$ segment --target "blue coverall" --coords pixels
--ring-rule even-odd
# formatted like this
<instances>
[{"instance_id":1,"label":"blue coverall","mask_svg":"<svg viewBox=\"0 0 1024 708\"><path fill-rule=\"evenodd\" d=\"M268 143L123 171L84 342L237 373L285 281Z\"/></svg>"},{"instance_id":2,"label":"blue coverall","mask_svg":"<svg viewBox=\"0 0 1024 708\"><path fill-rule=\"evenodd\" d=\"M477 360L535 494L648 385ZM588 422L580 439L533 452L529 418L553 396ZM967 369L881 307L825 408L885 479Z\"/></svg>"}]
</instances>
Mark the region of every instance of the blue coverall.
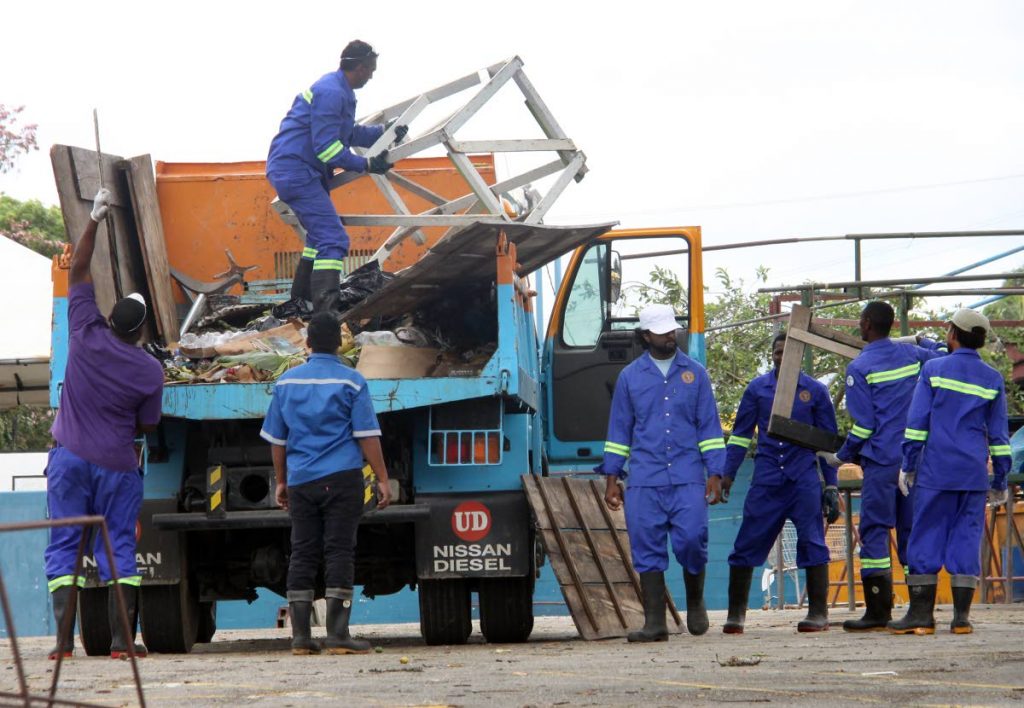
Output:
<instances>
[{"instance_id":1,"label":"blue coverall","mask_svg":"<svg viewBox=\"0 0 1024 708\"><path fill-rule=\"evenodd\" d=\"M343 72L339 70L325 75L296 97L271 144L267 164L267 177L280 199L289 205L307 233L302 259L314 260L313 269L343 271L343 260L349 251L349 237L331 200L328 182L336 168L363 173L367 168L367 159L351 152L350 147L371 147L383 133L384 125L364 126L355 123L356 97Z\"/></svg>"},{"instance_id":2,"label":"blue coverall","mask_svg":"<svg viewBox=\"0 0 1024 708\"><path fill-rule=\"evenodd\" d=\"M901 564L906 565L906 546L912 520L913 495L904 498L897 488L903 432L910 403L922 363L945 353L945 346L924 338L919 346L883 338L867 344L858 357L851 361L846 370L846 405L854 423L837 457L844 461L859 461L864 474L861 496L859 532L860 538L861 577L891 573L889 530L895 527L897 534L897 555Z\"/></svg>"},{"instance_id":3,"label":"blue coverall","mask_svg":"<svg viewBox=\"0 0 1024 708\"><path fill-rule=\"evenodd\" d=\"M813 451L770 437L767 432L778 378L777 371L773 370L752 380L744 392L727 445L725 475L733 479L744 459L756 426L758 435L752 484L744 505L742 522L729 561L730 566L755 567L764 563L787 518L793 522L797 532L797 566L805 568L829 563L830 557L825 541L822 508L822 489L818 471L817 457ZM837 429L835 413L827 388L809 375L800 373L791 419L836 433ZM837 486L837 471L822 463L826 485Z\"/></svg>"},{"instance_id":4,"label":"blue coverall","mask_svg":"<svg viewBox=\"0 0 1024 708\"><path fill-rule=\"evenodd\" d=\"M915 390L906 425L902 467L905 472L916 472L914 516L908 551L910 571L915 575L935 575L944 566L953 578L953 586L964 585L954 576L969 576L975 583L981 571L979 555L985 514L986 491L989 487L987 464L990 455L994 475L991 488L998 491L1006 489L1011 460L1008 431L1007 406L1002 375L981 361L978 351L961 347L947 357L925 364Z\"/></svg>"},{"instance_id":5,"label":"blue coverall","mask_svg":"<svg viewBox=\"0 0 1024 708\"><path fill-rule=\"evenodd\" d=\"M671 536L672 549L680 565L690 574L700 574L707 562L708 519L705 476L722 475L725 455L725 446L716 404L707 372L700 364L678 350L667 374L663 375L648 353L643 355L622 370L614 391L603 460L595 472L626 478L625 465L629 460L628 481L625 497L625 514L634 567L638 573L665 571L668 565L666 539Z\"/></svg>"}]
</instances>

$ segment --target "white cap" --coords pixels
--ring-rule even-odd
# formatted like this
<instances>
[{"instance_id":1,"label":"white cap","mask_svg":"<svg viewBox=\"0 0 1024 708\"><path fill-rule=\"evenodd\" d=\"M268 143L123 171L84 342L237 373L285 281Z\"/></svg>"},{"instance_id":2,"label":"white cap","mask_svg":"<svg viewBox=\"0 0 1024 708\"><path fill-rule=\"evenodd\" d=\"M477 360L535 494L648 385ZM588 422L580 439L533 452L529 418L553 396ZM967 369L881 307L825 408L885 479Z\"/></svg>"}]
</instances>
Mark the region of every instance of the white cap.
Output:
<instances>
[{"instance_id":1,"label":"white cap","mask_svg":"<svg viewBox=\"0 0 1024 708\"><path fill-rule=\"evenodd\" d=\"M125 297L135 300L144 306L146 305L144 298L140 293L134 292Z\"/></svg>"},{"instance_id":2,"label":"white cap","mask_svg":"<svg viewBox=\"0 0 1024 708\"><path fill-rule=\"evenodd\" d=\"M956 311L952 316L949 321L961 330L969 333L975 328L982 328L987 336L991 328L988 318L975 310L967 308L963 308Z\"/></svg>"},{"instance_id":3,"label":"white cap","mask_svg":"<svg viewBox=\"0 0 1024 708\"><path fill-rule=\"evenodd\" d=\"M645 331L649 331L656 334L667 334L681 328L675 318L675 314L673 309L670 305L662 304L652 304L645 307L639 314L639 328Z\"/></svg>"}]
</instances>

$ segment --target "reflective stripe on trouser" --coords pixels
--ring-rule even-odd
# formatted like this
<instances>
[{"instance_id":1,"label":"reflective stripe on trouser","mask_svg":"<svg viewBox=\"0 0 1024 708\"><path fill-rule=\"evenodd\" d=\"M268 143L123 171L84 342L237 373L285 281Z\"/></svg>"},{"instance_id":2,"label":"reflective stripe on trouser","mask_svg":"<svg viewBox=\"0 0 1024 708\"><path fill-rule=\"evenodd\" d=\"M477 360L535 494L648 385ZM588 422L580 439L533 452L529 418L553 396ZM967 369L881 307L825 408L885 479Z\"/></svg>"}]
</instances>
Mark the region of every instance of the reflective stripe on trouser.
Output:
<instances>
[{"instance_id":1,"label":"reflective stripe on trouser","mask_svg":"<svg viewBox=\"0 0 1024 708\"><path fill-rule=\"evenodd\" d=\"M667 540L671 538L672 550L679 564L689 573L696 574L704 570L707 561L708 523L708 507L705 497L705 485L701 483L656 487L641 487L627 486L625 494L625 515L634 567L638 573L657 571L663 572L668 568Z\"/></svg>"},{"instance_id":2,"label":"reflective stripe on trouser","mask_svg":"<svg viewBox=\"0 0 1024 708\"><path fill-rule=\"evenodd\" d=\"M288 204L307 233L305 246L316 251L315 259L345 259L349 249L350 240L337 212L326 186L321 179L302 171L269 173L267 177L281 200Z\"/></svg>"},{"instance_id":3,"label":"reflective stripe on trouser","mask_svg":"<svg viewBox=\"0 0 1024 708\"><path fill-rule=\"evenodd\" d=\"M819 482L815 479L813 485L791 482L781 485L752 485L745 500L741 525L732 552L727 559L730 566L757 567L764 563L787 518L793 521L797 534L796 558L798 567L803 568L829 563L829 552L826 544L822 508L822 494Z\"/></svg>"},{"instance_id":4,"label":"reflective stripe on trouser","mask_svg":"<svg viewBox=\"0 0 1024 708\"><path fill-rule=\"evenodd\" d=\"M985 515L986 491L948 491L923 488L916 488L914 526L907 552L911 574L934 574L944 567L950 575L979 576L981 571L980 550Z\"/></svg>"},{"instance_id":5,"label":"reflective stripe on trouser","mask_svg":"<svg viewBox=\"0 0 1024 708\"><path fill-rule=\"evenodd\" d=\"M88 462L63 447L56 447L50 451L46 470L47 482L47 501L49 518L56 519L100 514L105 517L119 577L130 577L138 575L136 560L136 526L141 508L143 492L142 475L137 471L125 472L108 470ZM79 527L55 527L50 530L50 541L45 552L46 575L49 581L74 574L77 550L83 529ZM93 536L92 552L96 560L101 582L109 581L112 575L101 533L97 530Z\"/></svg>"},{"instance_id":6,"label":"reflective stripe on trouser","mask_svg":"<svg viewBox=\"0 0 1024 708\"><path fill-rule=\"evenodd\" d=\"M69 574L56 577L48 580L48 589L51 593L61 588L73 585L77 585L80 589L85 586L85 576L74 576Z\"/></svg>"},{"instance_id":7,"label":"reflective stripe on trouser","mask_svg":"<svg viewBox=\"0 0 1024 708\"><path fill-rule=\"evenodd\" d=\"M867 460L862 460L864 477L861 495L859 531L861 547L860 552L862 577L891 572L892 564L890 557L890 529L896 529L897 555L900 563L905 564L907 544L911 528L913 501L916 495L913 488L910 497L904 497L898 488L899 465L877 465Z\"/></svg>"}]
</instances>

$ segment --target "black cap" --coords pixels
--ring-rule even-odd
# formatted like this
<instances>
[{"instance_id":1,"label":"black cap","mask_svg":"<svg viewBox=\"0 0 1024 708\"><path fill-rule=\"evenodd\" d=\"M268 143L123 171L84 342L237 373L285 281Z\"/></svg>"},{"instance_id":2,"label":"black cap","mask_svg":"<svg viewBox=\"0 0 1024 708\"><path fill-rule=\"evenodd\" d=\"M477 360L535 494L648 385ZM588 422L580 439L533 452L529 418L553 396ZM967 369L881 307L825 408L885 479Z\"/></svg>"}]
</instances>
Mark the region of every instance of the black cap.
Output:
<instances>
[{"instance_id":1,"label":"black cap","mask_svg":"<svg viewBox=\"0 0 1024 708\"><path fill-rule=\"evenodd\" d=\"M119 335L129 335L139 329L145 321L147 309L144 299L139 293L133 293L115 303L110 315L110 323L113 330Z\"/></svg>"},{"instance_id":2,"label":"black cap","mask_svg":"<svg viewBox=\"0 0 1024 708\"><path fill-rule=\"evenodd\" d=\"M378 55L370 44L360 40L353 40L345 47L341 55L341 59L353 59L364 60L378 57Z\"/></svg>"}]
</instances>

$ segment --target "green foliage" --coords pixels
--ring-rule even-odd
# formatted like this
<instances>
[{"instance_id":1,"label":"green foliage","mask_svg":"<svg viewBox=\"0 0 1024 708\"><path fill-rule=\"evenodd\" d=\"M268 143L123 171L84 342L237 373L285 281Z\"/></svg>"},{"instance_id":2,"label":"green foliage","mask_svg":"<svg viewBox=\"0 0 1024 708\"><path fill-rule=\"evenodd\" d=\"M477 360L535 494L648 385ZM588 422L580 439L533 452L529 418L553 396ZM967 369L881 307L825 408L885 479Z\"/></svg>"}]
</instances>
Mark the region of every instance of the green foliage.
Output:
<instances>
[{"instance_id":1,"label":"green foliage","mask_svg":"<svg viewBox=\"0 0 1024 708\"><path fill-rule=\"evenodd\" d=\"M66 234L60 209L55 206L46 206L37 200L20 201L6 195L0 195L0 234L9 238L45 256L50 257L61 252L66 242Z\"/></svg>"},{"instance_id":2,"label":"green foliage","mask_svg":"<svg viewBox=\"0 0 1024 708\"><path fill-rule=\"evenodd\" d=\"M45 451L49 448L51 439L49 431L56 413L54 409L29 406L19 406L0 413L0 450L7 452Z\"/></svg>"}]
</instances>

